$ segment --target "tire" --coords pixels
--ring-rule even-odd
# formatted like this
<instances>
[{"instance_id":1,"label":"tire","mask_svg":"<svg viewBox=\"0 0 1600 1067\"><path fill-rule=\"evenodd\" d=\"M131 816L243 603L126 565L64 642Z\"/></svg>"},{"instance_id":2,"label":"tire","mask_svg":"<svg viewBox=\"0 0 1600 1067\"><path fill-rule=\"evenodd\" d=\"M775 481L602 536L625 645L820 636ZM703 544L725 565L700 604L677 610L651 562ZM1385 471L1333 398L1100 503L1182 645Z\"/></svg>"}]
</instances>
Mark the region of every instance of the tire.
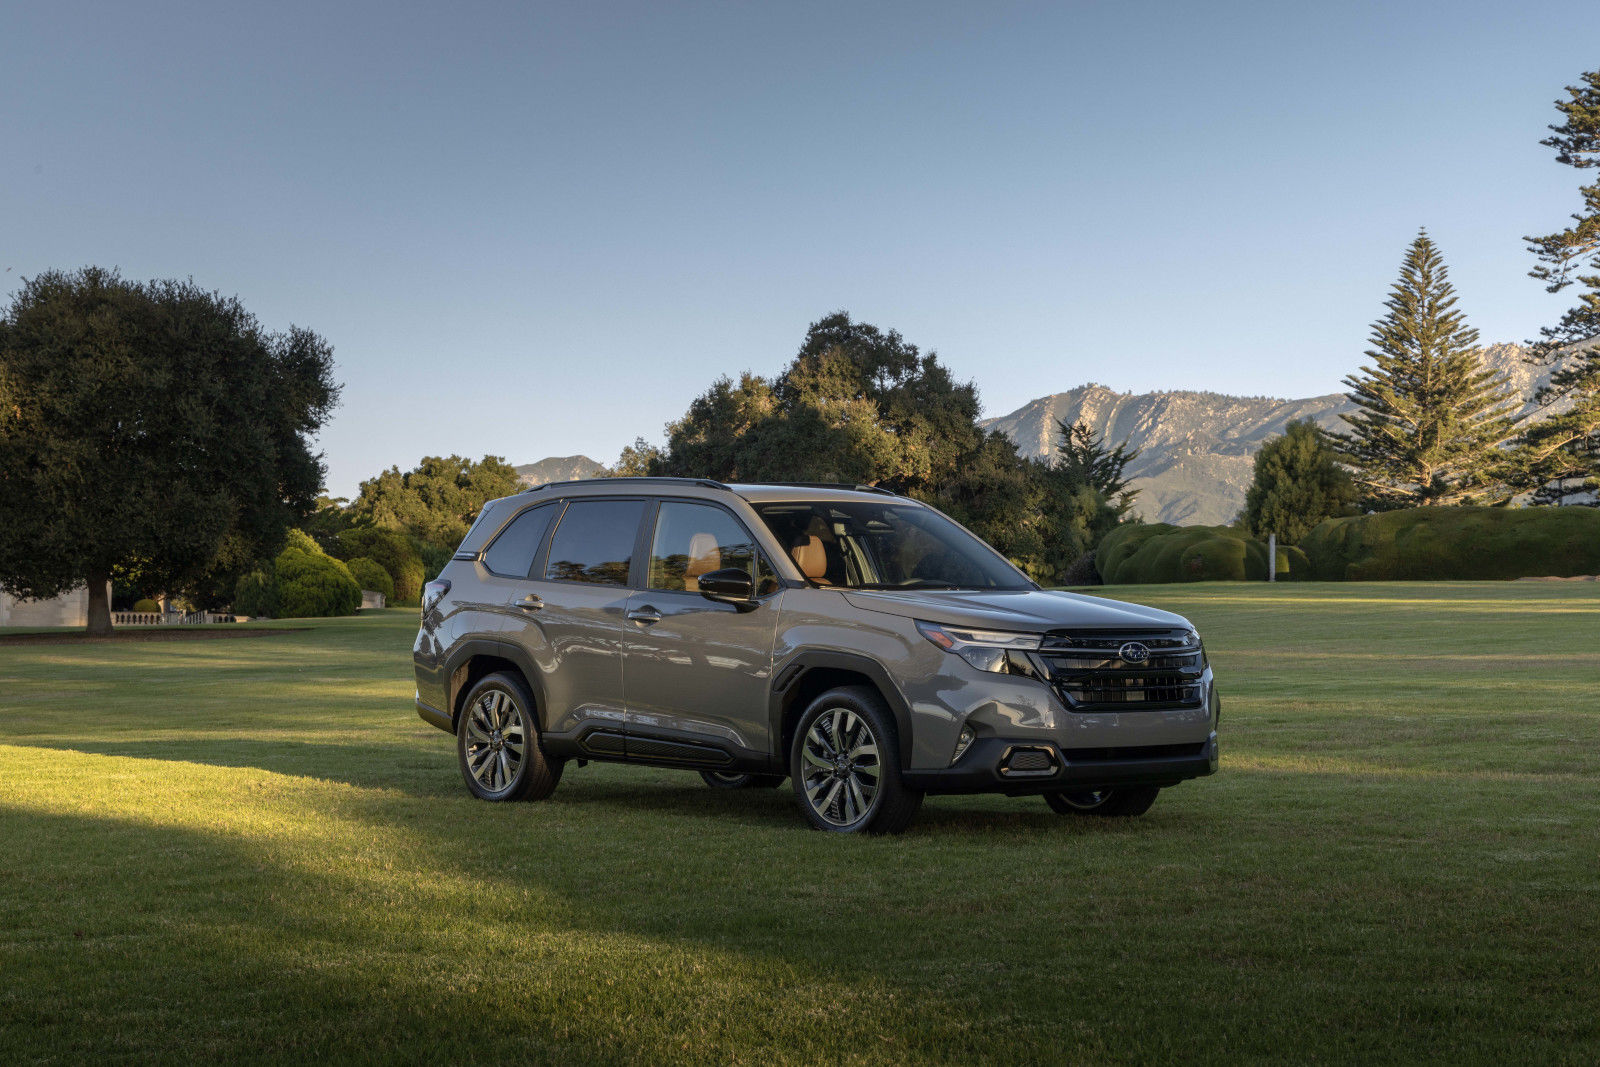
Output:
<instances>
[{"instance_id":1,"label":"tire","mask_svg":"<svg viewBox=\"0 0 1600 1067\"><path fill-rule=\"evenodd\" d=\"M474 796L487 801L543 800L555 790L565 762L546 759L539 741L533 700L524 680L510 673L493 673L478 681L463 702L457 730L458 761L464 780Z\"/></svg>"},{"instance_id":2,"label":"tire","mask_svg":"<svg viewBox=\"0 0 1600 1067\"><path fill-rule=\"evenodd\" d=\"M784 777L780 775L749 774L733 772L701 771L700 775L707 785L713 788L727 790L769 788L776 787L784 781Z\"/></svg>"},{"instance_id":3,"label":"tire","mask_svg":"<svg viewBox=\"0 0 1600 1067\"><path fill-rule=\"evenodd\" d=\"M1154 803L1160 790L1157 786L1133 786L1104 790L1068 791L1044 794L1044 799L1057 814L1085 815L1108 817L1129 817L1143 815Z\"/></svg>"},{"instance_id":4,"label":"tire","mask_svg":"<svg viewBox=\"0 0 1600 1067\"><path fill-rule=\"evenodd\" d=\"M856 686L829 690L810 704L798 721L791 746L790 776L799 805L814 829L843 833L898 834L909 825L922 803L923 793L909 788L902 782L897 733L891 711L874 688Z\"/></svg>"}]
</instances>

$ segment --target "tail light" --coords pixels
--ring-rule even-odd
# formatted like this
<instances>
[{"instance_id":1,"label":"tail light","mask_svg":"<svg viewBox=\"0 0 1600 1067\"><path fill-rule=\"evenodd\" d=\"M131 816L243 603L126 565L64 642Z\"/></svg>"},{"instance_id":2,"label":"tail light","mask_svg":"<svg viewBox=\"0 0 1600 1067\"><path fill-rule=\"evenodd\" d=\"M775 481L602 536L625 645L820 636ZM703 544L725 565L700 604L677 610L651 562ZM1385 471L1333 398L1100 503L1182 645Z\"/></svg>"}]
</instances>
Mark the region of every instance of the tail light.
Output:
<instances>
[{"instance_id":1,"label":"tail light","mask_svg":"<svg viewBox=\"0 0 1600 1067\"><path fill-rule=\"evenodd\" d=\"M426 583L421 600L421 612L425 617L451 589L451 583L445 579L438 579Z\"/></svg>"}]
</instances>

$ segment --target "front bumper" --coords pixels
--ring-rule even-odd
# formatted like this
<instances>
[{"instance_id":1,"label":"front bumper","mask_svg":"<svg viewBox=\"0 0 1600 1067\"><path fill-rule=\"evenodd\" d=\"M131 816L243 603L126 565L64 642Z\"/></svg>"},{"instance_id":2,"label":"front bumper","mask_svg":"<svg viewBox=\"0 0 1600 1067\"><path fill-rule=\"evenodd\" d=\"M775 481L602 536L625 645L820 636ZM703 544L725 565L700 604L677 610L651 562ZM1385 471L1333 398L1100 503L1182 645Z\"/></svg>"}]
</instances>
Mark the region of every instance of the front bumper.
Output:
<instances>
[{"instance_id":1,"label":"front bumper","mask_svg":"<svg viewBox=\"0 0 1600 1067\"><path fill-rule=\"evenodd\" d=\"M955 764L943 769L902 771L902 778L909 787L934 794L983 793L1022 795L1134 785L1169 786L1218 771L1218 739L1214 730L1204 743L1093 749L1062 749L1053 742L1026 738L985 737L974 741ZM1048 766L1037 769L1016 769L1025 765L1037 765L1048 760Z\"/></svg>"}]
</instances>

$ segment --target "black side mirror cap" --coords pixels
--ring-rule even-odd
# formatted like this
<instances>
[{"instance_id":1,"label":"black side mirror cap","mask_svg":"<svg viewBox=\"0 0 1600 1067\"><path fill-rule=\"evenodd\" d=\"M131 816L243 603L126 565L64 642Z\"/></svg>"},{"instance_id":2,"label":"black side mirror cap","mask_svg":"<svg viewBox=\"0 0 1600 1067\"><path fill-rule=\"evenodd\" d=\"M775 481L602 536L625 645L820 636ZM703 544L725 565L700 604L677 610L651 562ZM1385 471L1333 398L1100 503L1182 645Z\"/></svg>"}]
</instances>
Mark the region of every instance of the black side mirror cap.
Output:
<instances>
[{"instance_id":1,"label":"black side mirror cap","mask_svg":"<svg viewBox=\"0 0 1600 1067\"><path fill-rule=\"evenodd\" d=\"M753 579L748 572L740 568L724 568L700 575L698 579L698 588L702 595L712 599L741 603L747 603L754 600L755 589Z\"/></svg>"}]
</instances>

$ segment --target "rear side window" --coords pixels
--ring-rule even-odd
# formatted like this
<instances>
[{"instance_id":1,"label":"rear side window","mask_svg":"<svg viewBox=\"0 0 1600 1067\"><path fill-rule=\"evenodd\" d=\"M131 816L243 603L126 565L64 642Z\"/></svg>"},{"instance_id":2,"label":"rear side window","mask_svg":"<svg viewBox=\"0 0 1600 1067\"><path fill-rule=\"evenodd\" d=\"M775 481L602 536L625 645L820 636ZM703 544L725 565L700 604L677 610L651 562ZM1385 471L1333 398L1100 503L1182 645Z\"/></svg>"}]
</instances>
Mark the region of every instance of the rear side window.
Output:
<instances>
[{"instance_id":1,"label":"rear side window","mask_svg":"<svg viewBox=\"0 0 1600 1067\"><path fill-rule=\"evenodd\" d=\"M495 574L511 577L528 577L531 572L534 556L557 509L551 503L524 511L497 537L484 556L484 566Z\"/></svg>"},{"instance_id":2,"label":"rear side window","mask_svg":"<svg viewBox=\"0 0 1600 1067\"><path fill-rule=\"evenodd\" d=\"M579 500L569 504L552 538L545 573L546 579L626 586L636 538L646 502L639 500Z\"/></svg>"}]
</instances>

